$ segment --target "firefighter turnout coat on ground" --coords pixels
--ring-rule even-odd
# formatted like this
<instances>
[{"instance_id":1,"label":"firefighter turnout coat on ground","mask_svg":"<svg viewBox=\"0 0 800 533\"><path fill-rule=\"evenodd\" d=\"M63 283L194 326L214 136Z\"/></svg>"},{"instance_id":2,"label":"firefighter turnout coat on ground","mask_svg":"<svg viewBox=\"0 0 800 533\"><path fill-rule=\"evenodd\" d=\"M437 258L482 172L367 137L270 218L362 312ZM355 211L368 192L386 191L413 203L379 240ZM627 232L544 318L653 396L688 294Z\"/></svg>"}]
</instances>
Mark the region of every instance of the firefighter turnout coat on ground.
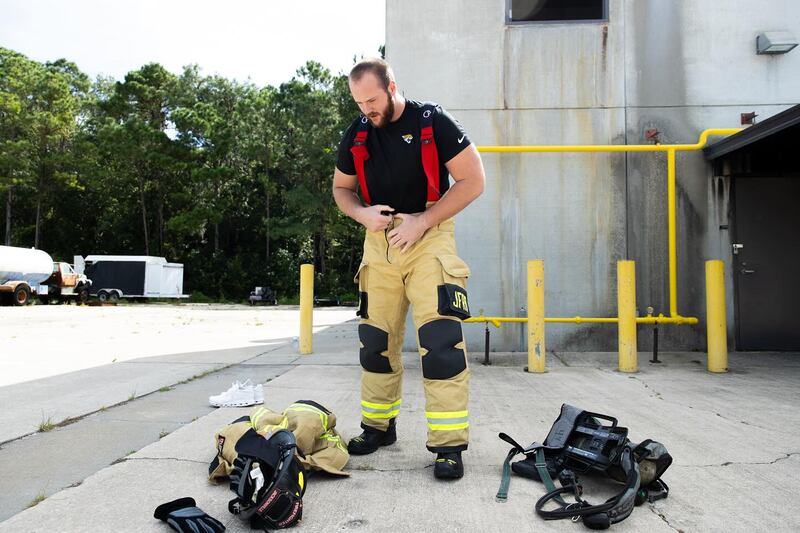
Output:
<instances>
[{"instance_id":1,"label":"firefighter turnout coat on ground","mask_svg":"<svg viewBox=\"0 0 800 533\"><path fill-rule=\"evenodd\" d=\"M225 478L231 474L237 454L235 448L238 441L250 428L266 438L276 431L286 429L293 433L297 442L298 459L305 468L311 470L321 470L331 474L345 476L350 475L343 470L349 459L347 448L336 428L336 416L325 407L311 400L298 400L279 413L261 406L253 407L249 414L220 429L214 436L217 454L209 466L209 479Z\"/></svg>"}]
</instances>

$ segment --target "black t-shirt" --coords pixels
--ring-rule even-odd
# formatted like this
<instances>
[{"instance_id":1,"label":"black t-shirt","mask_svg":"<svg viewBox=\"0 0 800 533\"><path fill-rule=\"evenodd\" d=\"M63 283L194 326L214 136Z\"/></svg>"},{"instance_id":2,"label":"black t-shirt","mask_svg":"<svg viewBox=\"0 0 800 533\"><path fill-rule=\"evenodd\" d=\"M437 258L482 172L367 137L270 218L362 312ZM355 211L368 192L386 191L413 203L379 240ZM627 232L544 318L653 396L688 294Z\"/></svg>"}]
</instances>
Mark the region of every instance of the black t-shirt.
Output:
<instances>
[{"instance_id":1,"label":"black t-shirt","mask_svg":"<svg viewBox=\"0 0 800 533\"><path fill-rule=\"evenodd\" d=\"M433 129L440 167L440 179L439 190L442 196L449 187L449 176L445 164L470 144L463 127L439 105L407 100L405 108L397 122L389 122L383 129L369 126L366 145L370 157L364 164L368 191L373 205L384 204L393 207L398 213L417 213L425 210L427 195L427 178L422 165L420 141L421 118L423 105L434 105ZM361 118L359 117L349 127L344 134L339 148L336 166L343 174L356 175L354 160L350 150Z\"/></svg>"}]
</instances>

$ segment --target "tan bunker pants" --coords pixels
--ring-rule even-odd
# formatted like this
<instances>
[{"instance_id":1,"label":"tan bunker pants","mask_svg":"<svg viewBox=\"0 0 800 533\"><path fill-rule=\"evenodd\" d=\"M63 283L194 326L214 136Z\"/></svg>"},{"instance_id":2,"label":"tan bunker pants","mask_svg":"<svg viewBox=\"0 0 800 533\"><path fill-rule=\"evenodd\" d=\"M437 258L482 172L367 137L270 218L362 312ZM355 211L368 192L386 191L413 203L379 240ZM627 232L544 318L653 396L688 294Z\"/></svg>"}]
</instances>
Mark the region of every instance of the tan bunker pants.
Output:
<instances>
[{"instance_id":1,"label":"tan bunker pants","mask_svg":"<svg viewBox=\"0 0 800 533\"><path fill-rule=\"evenodd\" d=\"M389 246L386 231L366 232L363 258L356 277L360 293L360 341L362 426L386 430L400 411L403 367L401 356L407 311L410 302L418 341L426 400L425 412L428 428L427 448L433 452L452 452L467 449L469 420L468 414L469 372L460 320L470 315L465 288L470 269L456 254L454 235L454 221L450 219L430 229L405 253Z\"/></svg>"}]
</instances>

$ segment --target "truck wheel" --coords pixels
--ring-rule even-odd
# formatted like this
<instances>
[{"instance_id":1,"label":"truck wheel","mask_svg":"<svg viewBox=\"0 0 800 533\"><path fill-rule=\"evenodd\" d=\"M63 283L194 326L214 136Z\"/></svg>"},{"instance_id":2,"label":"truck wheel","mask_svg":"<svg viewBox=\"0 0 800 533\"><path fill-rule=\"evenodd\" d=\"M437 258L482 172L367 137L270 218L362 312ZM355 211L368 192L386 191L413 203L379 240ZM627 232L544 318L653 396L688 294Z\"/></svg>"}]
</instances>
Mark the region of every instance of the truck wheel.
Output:
<instances>
[{"instance_id":1,"label":"truck wheel","mask_svg":"<svg viewBox=\"0 0 800 533\"><path fill-rule=\"evenodd\" d=\"M109 293L108 292L104 290L100 290L97 294L98 299L100 302L104 302L108 301L109 297Z\"/></svg>"},{"instance_id":2,"label":"truck wheel","mask_svg":"<svg viewBox=\"0 0 800 533\"><path fill-rule=\"evenodd\" d=\"M89 291L88 289L84 287L79 290L77 294L77 303L81 304L85 304L89 299Z\"/></svg>"},{"instance_id":3,"label":"truck wheel","mask_svg":"<svg viewBox=\"0 0 800 533\"><path fill-rule=\"evenodd\" d=\"M15 306L23 306L27 305L30 298L30 290L27 286L23 285L18 285L15 289L13 293L13 302Z\"/></svg>"},{"instance_id":4,"label":"truck wheel","mask_svg":"<svg viewBox=\"0 0 800 533\"><path fill-rule=\"evenodd\" d=\"M117 291L111 291L109 294L109 301L115 303L119 301L119 295Z\"/></svg>"}]
</instances>

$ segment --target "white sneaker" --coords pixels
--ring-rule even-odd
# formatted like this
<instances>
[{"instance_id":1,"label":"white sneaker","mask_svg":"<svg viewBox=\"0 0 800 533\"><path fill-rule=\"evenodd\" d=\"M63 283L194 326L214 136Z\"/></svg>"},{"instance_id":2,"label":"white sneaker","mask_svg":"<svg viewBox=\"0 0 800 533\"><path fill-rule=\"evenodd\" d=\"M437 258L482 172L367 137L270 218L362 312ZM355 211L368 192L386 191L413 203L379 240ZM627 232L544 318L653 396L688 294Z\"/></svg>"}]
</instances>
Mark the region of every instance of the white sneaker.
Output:
<instances>
[{"instance_id":1,"label":"white sneaker","mask_svg":"<svg viewBox=\"0 0 800 533\"><path fill-rule=\"evenodd\" d=\"M263 403L263 388L261 384L254 386L249 379L242 383L238 381L234 382L228 390L218 395L208 397L211 406L218 407L244 407Z\"/></svg>"}]
</instances>

